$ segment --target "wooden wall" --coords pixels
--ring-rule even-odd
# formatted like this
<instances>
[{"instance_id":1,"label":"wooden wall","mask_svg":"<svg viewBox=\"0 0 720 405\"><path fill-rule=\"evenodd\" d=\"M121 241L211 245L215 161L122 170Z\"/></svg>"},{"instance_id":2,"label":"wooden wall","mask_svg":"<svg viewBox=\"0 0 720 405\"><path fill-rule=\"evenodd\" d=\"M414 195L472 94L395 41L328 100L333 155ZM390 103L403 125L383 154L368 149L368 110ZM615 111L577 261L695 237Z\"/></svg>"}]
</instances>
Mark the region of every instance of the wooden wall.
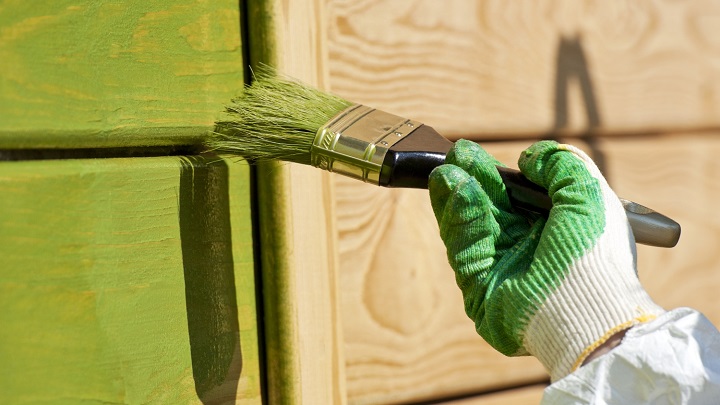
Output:
<instances>
[{"instance_id":1,"label":"wooden wall","mask_svg":"<svg viewBox=\"0 0 720 405\"><path fill-rule=\"evenodd\" d=\"M573 143L590 152L621 196L643 203L678 220L684 229L676 249L639 248L640 276L653 297L664 307L693 306L720 324L720 311L713 298L720 285L715 247L720 239L720 222L715 214L720 140L720 5L710 1L451 0L361 0L133 1L120 3L61 0L40 8L27 2L8 0L0 12L0 170L0 251L4 260L0 270L0 400L28 404L68 397L98 402L357 404L419 403L480 404L538 402L548 377L534 358L504 359L481 340L466 317L424 190L385 190L294 164L263 164L256 169L258 234L251 232L250 169L241 163L193 156L196 146L217 119L224 103L241 91L245 65L266 63L324 90L432 125L450 138L473 138L511 167L519 152L536 140L550 137ZM262 313L256 306L252 246L262 246ZM262 315L264 342L259 343L256 318ZM232 338L228 345L213 345L221 336ZM268 385L261 400L261 369Z\"/></svg>"},{"instance_id":2,"label":"wooden wall","mask_svg":"<svg viewBox=\"0 0 720 405\"><path fill-rule=\"evenodd\" d=\"M510 3L499 0L468 1L460 0L443 1L419 0L400 2L389 0L328 1L328 45L332 89L350 99L366 103L429 123L449 136L496 138L524 135L536 136L561 127L581 132L592 126L610 134L715 127L720 121L720 67L717 63L720 52L720 4L710 0L679 2L660 0L637 2L624 0L575 2L571 0L516 1ZM562 91L569 83L573 86L581 85L586 90L565 101ZM590 108L591 114L576 114Z\"/></svg>"},{"instance_id":3,"label":"wooden wall","mask_svg":"<svg viewBox=\"0 0 720 405\"><path fill-rule=\"evenodd\" d=\"M715 193L720 183L715 177L720 117L720 24L720 7L712 1L681 2L463 1L413 1L367 0L354 2L327 0L329 88L341 96L426 122L451 138L475 139L506 164L514 166L520 151L538 139L550 137L579 145L594 157L619 195L643 203L679 221L684 233L676 249L639 247L639 267L642 281L656 301L667 308L693 306L720 323L720 308L713 297L720 285L720 262L714 254L719 228L713 212ZM335 176L341 306L349 403L365 404L404 403L475 393L480 396L466 403L491 401L481 392L514 386L533 386L494 394L509 401L513 395L539 391L546 374L534 359L507 359L497 354L477 336L465 315L425 191L380 189Z\"/></svg>"},{"instance_id":4,"label":"wooden wall","mask_svg":"<svg viewBox=\"0 0 720 405\"><path fill-rule=\"evenodd\" d=\"M214 156L200 156L198 145L221 115L224 103L243 89L244 65L241 44L241 12L236 1L157 0L109 1L66 0L38 3L10 0L0 3L0 314L0 403L7 404L139 404L262 404L261 360L256 299L250 168L246 163Z\"/></svg>"}]
</instances>

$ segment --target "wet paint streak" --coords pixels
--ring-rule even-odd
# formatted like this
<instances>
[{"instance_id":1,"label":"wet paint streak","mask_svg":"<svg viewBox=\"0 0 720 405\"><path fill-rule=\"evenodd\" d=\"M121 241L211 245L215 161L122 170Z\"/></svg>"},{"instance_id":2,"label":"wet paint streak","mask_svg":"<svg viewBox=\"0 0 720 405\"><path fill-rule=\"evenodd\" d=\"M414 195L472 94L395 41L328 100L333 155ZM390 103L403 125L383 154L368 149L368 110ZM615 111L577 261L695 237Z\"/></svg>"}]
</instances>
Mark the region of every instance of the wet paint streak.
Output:
<instances>
[{"instance_id":1,"label":"wet paint streak","mask_svg":"<svg viewBox=\"0 0 720 405\"><path fill-rule=\"evenodd\" d=\"M193 375L198 396L205 404L214 403L224 394L236 392L242 366L230 222L228 168L225 162L217 159L210 164L199 157L183 161L180 179L179 200L179 215L189 338L190 343Z\"/></svg>"}]
</instances>

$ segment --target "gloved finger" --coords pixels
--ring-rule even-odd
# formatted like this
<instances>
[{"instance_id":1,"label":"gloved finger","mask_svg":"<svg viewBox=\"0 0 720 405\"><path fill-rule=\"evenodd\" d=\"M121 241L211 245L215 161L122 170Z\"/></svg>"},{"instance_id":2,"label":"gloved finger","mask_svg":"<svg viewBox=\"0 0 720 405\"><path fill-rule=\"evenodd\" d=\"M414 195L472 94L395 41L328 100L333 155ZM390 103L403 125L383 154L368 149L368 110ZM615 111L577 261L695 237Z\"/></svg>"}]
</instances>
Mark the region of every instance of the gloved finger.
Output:
<instances>
[{"instance_id":1,"label":"gloved finger","mask_svg":"<svg viewBox=\"0 0 720 405\"><path fill-rule=\"evenodd\" d=\"M504 166L480 146L477 143L462 139L457 141L451 150L447 154L445 162L459 167L474 177L481 185L494 205L500 209L510 211L511 207L502 178L497 171L496 166Z\"/></svg>"},{"instance_id":2,"label":"gloved finger","mask_svg":"<svg viewBox=\"0 0 720 405\"><path fill-rule=\"evenodd\" d=\"M534 144L522 153L518 162L520 169L529 180L547 189L553 203L553 209L565 205L573 205L580 209L588 208L589 212L596 212L603 215L601 186L598 178L591 173L590 169L595 167L592 161L585 162L576 154L569 151L556 142L552 141L542 141ZM597 207L601 210L592 210Z\"/></svg>"},{"instance_id":3,"label":"gloved finger","mask_svg":"<svg viewBox=\"0 0 720 405\"><path fill-rule=\"evenodd\" d=\"M574 202L579 195L586 196L576 200L582 203L605 194L617 198L600 171L590 157L577 147L552 141L541 141L534 144L521 154L518 164L524 175L532 181L546 188L551 198L559 198L559 203L568 204ZM559 191L561 195L555 196Z\"/></svg>"},{"instance_id":4,"label":"gloved finger","mask_svg":"<svg viewBox=\"0 0 720 405\"><path fill-rule=\"evenodd\" d=\"M512 208L507 194L505 185L496 168L496 166L505 166L497 160L480 146L473 142L465 140L459 140L449 152L446 158L446 163L452 164L461 168L475 178L480 184L492 203L491 212L500 226L502 234L496 246L497 250L505 250L515 244L519 239L525 235L529 228L529 224L525 217L515 213Z\"/></svg>"},{"instance_id":5,"label":"gloved finger","mask_svg":"<svg viewBox=\"0 0 720 405\"><path fill-rule=\"evenodd\" d=\"M602 233L608 223L622 228L621 236L627 227L627 219L619 199L611 189L595 164L584 152L570 145L559 144L553 141L542 141L533 145L520 155L519 168L527 178L547 189L553 203L549 218L548 224L558 225L561 221L563 226L558 227L557 231L569 232L566 236L557 235L558 238L565 237L584 240L588 243L592 243L598 235Z\"/></svg>"},{"instance_id":6,"label":"gloved finger","mask_svg":"<svg viewBox=\"0 0 720 405\"><path fill-rule=\"evenodd\" d=\"M505 280L510 280L510 285L527 274L544 221L538 219L532 230L528 229L514 246L504 251L497 249L504 234L492 212L492 201L475 178L457 166L446 164L435 169L430 175L429 188L433 210L440 226L441 236L446 246L449 261L455 272L457 283L463 294L465 311L474 322L477 331L496 348L506 354L517 354L521 345L516 338L517 330L498 327L498 323L503 321L496 316L486 316L491 313L498 314L506 313L497 305L511 307L517 304L503 298Z\"/></svg>"},{"instance_id":7,"label":"gloved finger","mask_svg":"<svg viewBox=\"0 0 720 405\"><path fill-rule=\"evenodd\" d=\"M495 242L501 231L491 212L492 203L476 179L457 166L446 164L434 169L429 178L429 188L432 207L440 228L440 235L446 247L450 264L455 271L457 284L466 296L482 297L484 293L483 281L496 260Z\"/></svg>"},{"instance_id":8,"label":"gloved finger","mask_svg":"<svg viewBox=\"0 0 720 405\"><path fill-rule=\"evenodd\" d=\"M520 323L506 322L503 327L498 327L498 319L497 314L502 314L509 319L518 318L509 315L520 308L524 314L528 310L524 306L528 297L514 292L516 288L528 282L535 283L542 282L541 278L529 271L545 222L545 218L539 218L531 227L526 236L514 246L511 253L503 256L495 265L486 283L487 287L485 298L484 312L497 315L480 318L476 318L476 330L485 340L502 353L509 356L518 355L524 353Z\"/></svg>"}]
</instances>

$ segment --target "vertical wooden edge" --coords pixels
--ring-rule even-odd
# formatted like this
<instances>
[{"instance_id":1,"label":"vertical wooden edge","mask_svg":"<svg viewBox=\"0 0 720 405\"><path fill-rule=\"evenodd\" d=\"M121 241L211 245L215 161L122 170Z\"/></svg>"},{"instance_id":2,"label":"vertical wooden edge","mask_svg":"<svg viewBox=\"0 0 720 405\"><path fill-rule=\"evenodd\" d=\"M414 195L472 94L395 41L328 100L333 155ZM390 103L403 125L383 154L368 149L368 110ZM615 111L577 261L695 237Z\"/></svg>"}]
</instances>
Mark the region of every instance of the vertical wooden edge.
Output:
<instances>
[{"instance_id":1,"label":"vertical wooden edge","mask_svg":"<svg viewBox=\"0 0 720 405\"><path fill-rule=\"evenodd\" d=\"M236 265L236 281L239 331L240 335L242 363L241 376L245 381L237 386L235 404L262 404L262 358L259 328L261 328L258 299L257 279L252 224L245 221L252 221L252 211L251 171L246 161L238 162L236 158L228 156L222 156L224 164L228 166L230 198L230 212L233 246L241 246L243 250L250 248L250 253L244 255L238 251L239 261L234 261Z\"/></svg>"},{"instance_id":2,"label":"vertical wooden edge","mask_svg":"<svg viewBox=\"0 0 720 405\"><path fill-rule=\"evenodd\" d=\"M268 398L270 403L323 403L342 404L346 402L342 332L339 317L336 238L336 227L334 219L334 190L328 174L312 168L278 163L260 165L258 172L258 185L262 267L266 358L268 377Z\"/></svg>"},{"instance_id":3,"label":"vertical wooden edge","mask_svg":"<svg viewBox=\"0 0 720 405\"><path fill-rule=\"evenodd\" d=\"M291 294L294 288L286 253L291 233L287 225L287 205L283 204L288 175L287 169L277 162L265 162L258 165L256 171L257 199L257 213L262 284L261 299L264 318L261 323L263 328L266 389L265 404L294 403L299 396L300 387L299 382L294 379L298 374L298 360L292 345L297 339L295 320L296 316L295 301ZM256 68L259 64L276 65L274 14L273 10L274 2L267 0L244 0L245 15L242 16L247 40L244 44L249 60L245 62Z\"/></svg>"},{"instance_id":4,"label":"vertical wooden edge","mask_svg":"<svg viewBox=\"0 0 720 405\"><path fill-rule=\"evenodd\" d=\"M260 64L275 65L277 60L275 22L275 0L241 0L244 5L245 14L242 18L247 32L247 43L243 44L248 48L249 61L244 62L254 67Z\"/></svg>"},{"instance_id":5,"label":"vertical wooden edge","mask_svg":"<svg viewBox=\"0 0 720 405\"><path fill-rule=\"evenodd\" d=\"M328 227L328 248L330 253L329 257L332 261L331 266L331 271L328 272L329 276L329 291L331 295L331 301L333 304L331 307L331 315L333 323L331 330L333 347L333 357L331 365L333 369L333 403L343 405L347 403L347 390L346 383L343 327L341 317L341 305L339 273L340 269L339 254L339 234L337 225L335 187L335 183L330 173L322 173L324 176L324 180L328 186L328 192L326 196L329 208L328 217L332 219Z\"/></svg>"},{"instance_id":6,"label":"vertical wooden edge","mask_svg":"<svg viewBox=\"0 0 720 405\"><path fill-rule=\"evenodd\" d=\"M297 315L294 280L289 252L292 248L292 231L289 219L289 208L286 200L288 181L287 168L275 162L259 164L257 172L258 216L260 238L263 312L265 317L264 322L265 353L268 403L294 403L300 394L300 385L296 378L299 369L298 356L294 349L298 340L297 327Z\"/></svg>"},{"instance_id":7,"label":"vertical wooden edge","mask_svg":"<svg viewBox=\"0 0 720 405\"><path fill-rule=\"evenodd\" d=\"M319 404L345 404L346 400L342 330L337 292L338 255L336 242L337 234L334 210L335 201L333 184L329 174L310 167L274 162L259 164L257 172L259 219L261 247L268 398L268 403ZM327 81L324 16L324 3L319 0L301 3L277 0L248 0L246 6L251 64L256 66L260 63L276 67L279 71L321 88Z\"/></svg>"},{"instance_id":8,"label":"vertical wooden edge","mask_svg":"<svg viewBox=\"0 0 720 405\"><path fill-rule=\"evenodd\" d=\"M297 317L296 321L299 334L298 356L300 361L300 382L302 386L302 404L344 404L346 400L345 389L343 343L340 320L337 273L339 263L336 247L337 230L334 215L334 190L329 174L310 167L293 165L290 169L291 188L290 193L292 207L291 218L293 229L293 250L292 265L296 290L294 294L296 301Z\"/></svg>"}]
</instances>

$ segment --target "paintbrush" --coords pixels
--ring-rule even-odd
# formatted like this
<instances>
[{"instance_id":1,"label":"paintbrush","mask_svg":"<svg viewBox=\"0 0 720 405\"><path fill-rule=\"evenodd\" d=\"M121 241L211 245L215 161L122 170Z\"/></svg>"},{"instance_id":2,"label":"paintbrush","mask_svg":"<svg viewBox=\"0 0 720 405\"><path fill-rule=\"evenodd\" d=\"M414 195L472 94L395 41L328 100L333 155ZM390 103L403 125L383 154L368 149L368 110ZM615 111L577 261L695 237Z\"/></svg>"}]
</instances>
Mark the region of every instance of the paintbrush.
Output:
<instances>
[{"instance_id":1,"label":"paintbrush","mask_svg":"<svg viewBox=\"0 0 720 405\"><path fill-rule=\"evenodd\" d=\"M299 163L342 174L369 183L386 187L427 188L429 173L436 167L444 163L445 157L454 144L430 127L419 122L359 104L353 103L332 94L326 93L289 78L279 77L267 69L256 76L252 84L246 88L242 96L234 100L227 108L229 119L218 123L216 131L208 138L207 145L214 152L236 154L252 162L275 159ZM679 240L680 226L674 220L636 203L622 199L636 242L659 247L674 247ZM552 205L547 190L529 181L519 171L498 166L498 171L504 183L513 208L519 212L531 215L547 215Z\"/></svg>"}]
</instances>

